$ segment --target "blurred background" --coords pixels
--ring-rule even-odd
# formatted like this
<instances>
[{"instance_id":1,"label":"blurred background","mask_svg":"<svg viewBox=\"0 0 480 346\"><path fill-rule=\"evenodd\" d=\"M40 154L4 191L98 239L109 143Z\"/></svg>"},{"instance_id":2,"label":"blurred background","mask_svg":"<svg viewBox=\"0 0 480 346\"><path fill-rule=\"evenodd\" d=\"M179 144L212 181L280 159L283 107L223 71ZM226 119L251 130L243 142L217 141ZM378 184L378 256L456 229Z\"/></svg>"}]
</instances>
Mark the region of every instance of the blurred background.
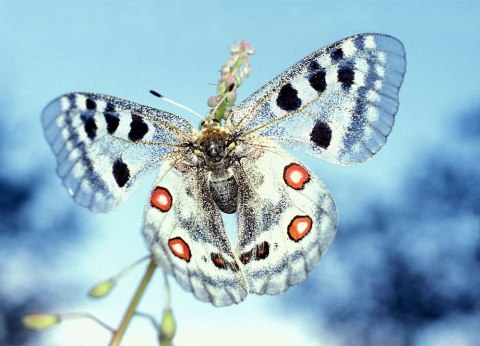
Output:
<instances>
[{"instance_id":1,"label":"blurred background","mask_svg":"<svg viewBox=\"0 0 480 346\"><path fill-rule=\"evenodd\" d=\"M309 158L304 162L325 182L334 196L340 217L337 239L306 282L279 296L250 296L240 305L220 309L198 301L171 281L174 313L178 322L176 345L266 345L472 345L480 343L480 122L480 25L478 21L480 1L358 1L75 1L0 1L0 345L106 344L111 335L89 320L68 321L47 332L33 333L21 327L20 317L31 311L65 312L89 311L113 326L117 326L146 266L136 268L105 300L93 301L85 295L90 287L148 253L141 234L144 208L155 173L120 209L110 214L94 214L72 202L55 173L55 160L43 136L40 120L41 109L53 98L70 91L102 92L180 114L197 123L190 115L149 95L151 88L204 114L208 97L214 95L221 65L229 58L228 48L235 40L247 39L258 52L252 58L252 75L239 90L239 101L312 51L347 36L364 32L378 32L393 35L404 43L407 54L407 72L400 95L400 107L394 128L385 147L374 159L355 167L341 167ZM161 271L157 272L138 309L160 317L165 299ZM124 345L154 345L156 335L148 320L135 317L125 336ZM231 218L226 226L235 228Z\"/></svg>"}]
</instances>

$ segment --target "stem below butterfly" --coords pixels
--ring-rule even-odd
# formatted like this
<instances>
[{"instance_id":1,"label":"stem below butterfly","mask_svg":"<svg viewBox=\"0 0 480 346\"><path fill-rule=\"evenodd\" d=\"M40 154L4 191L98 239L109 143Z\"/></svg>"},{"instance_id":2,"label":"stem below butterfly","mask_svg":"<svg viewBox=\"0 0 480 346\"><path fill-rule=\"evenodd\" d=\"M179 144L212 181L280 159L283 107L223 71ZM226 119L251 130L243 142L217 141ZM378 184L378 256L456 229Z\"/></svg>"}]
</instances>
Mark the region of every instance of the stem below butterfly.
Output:
<instances>
[{"instance_id":1,"label":"stem below butterfly","mask_svg":"<svg viewBox=\"0 0 480 346\"><path fill-rule=\"evenodd\" d=\"M144 275L134 295L126 312L125 313L120 325L114 333L110 343L109 342L109 346L118 346L124 334L131 319L135 312L139 302L155 270L156 266L155 261L151 260Z\"/></svg>"}]
</instances>

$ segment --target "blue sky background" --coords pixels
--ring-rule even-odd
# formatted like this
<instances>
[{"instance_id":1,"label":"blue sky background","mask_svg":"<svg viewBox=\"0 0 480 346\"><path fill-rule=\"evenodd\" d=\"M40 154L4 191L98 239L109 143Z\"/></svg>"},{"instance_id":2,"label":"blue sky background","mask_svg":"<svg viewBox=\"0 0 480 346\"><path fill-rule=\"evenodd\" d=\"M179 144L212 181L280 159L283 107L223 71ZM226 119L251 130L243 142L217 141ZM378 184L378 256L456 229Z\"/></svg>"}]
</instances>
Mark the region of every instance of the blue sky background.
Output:
<instances>
[{"instance_id":1,"label":"blue sky background","mask_svg":"<svg viewBox=\"0 0 480 346\"><path fill-rule=\"evenodd\" d=\"M258 344L263 341L278 345L371 344L476 344L480 343L479 268L480 259L479 184L480 104L479 99L480 3L475 1L293 1L71 1L0 1L0 217L0 303L0 339L4 343L106 344L110 335L89 321L69 321L35 339L17 327L14 317L32 308L53 311L92 311L111 325L117 325L143 270L139 267L104 301L93 302L83 295L94 282L108 277L148 252L141 235L143 210L154 175L117 211L107 215L93 214L74 204L54 173L55 162L41 130L40 112L50 100L69 91L89 91L109 94L181 114L185 113L149 95L151 88L202 113L207 113L206 99L214 93L220 67L229 56L228 47L239 38L249 40L258 53L252 57L252 75L239 90L240 100L312 51L347 36L367 31L390 34L402 40L407 52L407 71L400 95L400 110L386 146L374 159L356 167L340 167L308 158L304 161L326 183L335 199L340 217L338 238L306 282L277 297L249 297L241 305L219 309L198 301L172 283L173 305L178 322L177 344ZM159 316L164 299L161 275L156 276L143 301L140 309ZM155 335L147 321L135 319L127 333L126 344L155 344ZM190 114L183 114L193 122L197 122Z\"/></svg>"}]
</instances>

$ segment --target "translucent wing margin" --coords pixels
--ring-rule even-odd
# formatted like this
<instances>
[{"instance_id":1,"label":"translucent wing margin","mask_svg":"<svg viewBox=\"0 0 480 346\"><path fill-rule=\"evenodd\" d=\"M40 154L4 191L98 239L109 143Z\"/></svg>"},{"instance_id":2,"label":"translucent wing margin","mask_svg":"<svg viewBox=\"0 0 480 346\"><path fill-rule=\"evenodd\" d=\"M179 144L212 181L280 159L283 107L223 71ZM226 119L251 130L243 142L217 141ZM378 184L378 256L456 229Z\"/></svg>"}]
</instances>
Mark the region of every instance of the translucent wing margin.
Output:
<instances>
[{"instance_id":1,"label":"translucent wing margin","mask_svg":"<svg viewBox=\"0 0 480 346\"><path fill-rule=\"evenodd\" d=\"M42 112L42 122L46 138L56 156L57 162L57 171L69 193L77 203L97 212L106 212L112 210L127 198L135 188L140 177L149 170L159 165L162 159L174 151L181 152L195 131L192 125L179 116L118 98L94 93L70 93L53 100Z\"/></svg>"},{"instance_id":2,"label":"translucent wing margin","mask_svg":"<svg viewBox=\"0 0 480 346\"><path fill-rule=\"evenodd\" d=\"M339 164L352 164L364 161L380 150L391 130L398 107L398 92L403 80L406 65L404 48L401 42L390 36L379 34L359 34L339 41L313 53L291 67L253 94L232 111L226 126L239 138L249 142L259 136L273 139L284 148L301 150L311 155Z\"/></svg>"},{"instance_id":3,"label":"translucent wing margin","mask_svg":"<svg viewBox=\"0 0 480 346\"><path fill-rule=\"evenodd\" d=\"M247 296L247 288L245 278L238 260L233 252L225 231L223 222L218 208L211 197L210 188L204 172L195 167L175 166L171 163L165 163L161 169L145 212L144 234L148 245L158 265L164 269L166 273L173 275L177 281L185 290L190 291L200 300L210 302L216 306L225 306L240 302Z\"/></svg>"}]
</instances>

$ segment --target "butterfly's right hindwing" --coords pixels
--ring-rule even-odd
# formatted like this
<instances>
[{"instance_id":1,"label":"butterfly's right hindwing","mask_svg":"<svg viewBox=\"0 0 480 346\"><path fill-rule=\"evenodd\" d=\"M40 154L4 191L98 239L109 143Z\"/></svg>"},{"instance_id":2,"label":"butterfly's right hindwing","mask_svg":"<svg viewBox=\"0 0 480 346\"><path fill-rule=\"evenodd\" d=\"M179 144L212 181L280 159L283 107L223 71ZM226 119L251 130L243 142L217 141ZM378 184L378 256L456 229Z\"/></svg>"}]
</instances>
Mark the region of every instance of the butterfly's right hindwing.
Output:
<instances>
[{"instance_id":1,"label":"butterfly's right hindwing","mask_svg":"<svg viewBox=\"0 0 480 346\"><path fill-rule=\"evenodd\" d=\"M50 103L42 113L42 122L46 137L57 159L57 171L69 193L79 204L97 212L106 212L112 210L127 198L137 185L138 180L144 173L157 166L164 158L175 150L182 151L195 131L189 122L178 116L118 98L99 94L85 93L72 93L61 96Z\"/></svg>"}]
</instances>

